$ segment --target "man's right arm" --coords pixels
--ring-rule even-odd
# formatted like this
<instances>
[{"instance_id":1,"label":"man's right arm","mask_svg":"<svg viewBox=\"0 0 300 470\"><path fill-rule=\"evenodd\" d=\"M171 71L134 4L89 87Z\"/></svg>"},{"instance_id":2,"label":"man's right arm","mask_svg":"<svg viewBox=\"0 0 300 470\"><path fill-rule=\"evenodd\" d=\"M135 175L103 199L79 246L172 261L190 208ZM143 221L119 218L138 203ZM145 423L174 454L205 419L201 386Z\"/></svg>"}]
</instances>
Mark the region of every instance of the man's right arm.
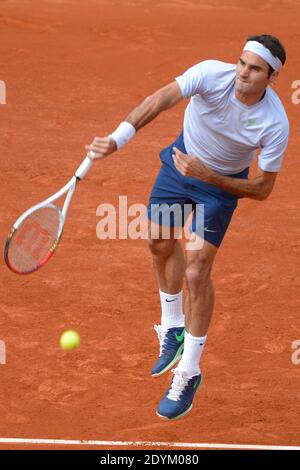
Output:
<instances>
[{"instance_id":1,"label":"man's right arm","mask_svg":"<svg viewBox=\"0 0 300 470\"><path fill-rule=\"evenodd\" d=\"M162 112L174 106L182 100L183 98L177 81L173 81L173 82L155 92L154 94L149 96L128 115L125 120L134 126L136 130L138 130L150 122Z\"/></svg>"},{"instance_id":2,"label":"man's right arm","mask_svg":"<svg viewBox=\"0 0 300 470\"><path fill-rule=\"evenodd\" d=\"M180 88L177 82L175 80L166 86L158 90L153 94L149 96L141 103L126 117L125 122L131 124L135 129L137 131L150 122L162 112L174 106L183 99ZM95 137L91 145L86 146L86 150L95 152L94 153L93 159L103 158L116 151L117 147L116 143L112 137L109 136L105 137Z\"/></svg>"}]
</instances>

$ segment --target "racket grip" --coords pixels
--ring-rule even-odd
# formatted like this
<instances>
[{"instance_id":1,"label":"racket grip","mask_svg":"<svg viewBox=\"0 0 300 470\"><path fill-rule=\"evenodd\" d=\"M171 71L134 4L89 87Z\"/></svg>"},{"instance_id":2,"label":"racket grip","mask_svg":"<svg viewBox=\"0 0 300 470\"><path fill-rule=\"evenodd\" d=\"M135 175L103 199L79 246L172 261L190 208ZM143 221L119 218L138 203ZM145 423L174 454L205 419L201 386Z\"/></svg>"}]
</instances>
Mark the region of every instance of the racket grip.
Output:
<instances>
[{"instance_id":1,"label":"racket grip","mask_svg":"<svg viewBox=\"0 0 300 470\"><path fill-rule=\"evenodd\" d=\"M93 161L87 156L83 161L76 171L75 174L76 178L80 179L79 180L83 179L91 167L93 163Z\"/></svg>"}]
</instances>

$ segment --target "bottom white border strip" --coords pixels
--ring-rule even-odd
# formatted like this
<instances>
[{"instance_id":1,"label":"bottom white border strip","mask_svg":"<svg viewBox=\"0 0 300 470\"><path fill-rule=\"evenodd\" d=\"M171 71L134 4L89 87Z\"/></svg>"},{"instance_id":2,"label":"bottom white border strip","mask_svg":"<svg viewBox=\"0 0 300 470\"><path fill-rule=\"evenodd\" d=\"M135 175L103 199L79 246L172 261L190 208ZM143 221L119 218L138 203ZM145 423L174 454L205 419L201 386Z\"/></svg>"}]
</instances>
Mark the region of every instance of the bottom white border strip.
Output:
<instances>
[{"instance_id":1,"label":"bottom white border strip","mask_svg":"<svg viewBox=\"0 0 300 470\"><path fill-rule=\"evenodd\" d=\"M222 449L245 450L300 450L300 446L265 445L241 444L196 443L163 442L123 441L110 441L88 440L73 440L51 439L33 439L11 438L0 438L0 444L16 444L39 445L54 445L75 446L120 447L159 447L176 448L199 449Z\"/></svg>"}]
</instances>

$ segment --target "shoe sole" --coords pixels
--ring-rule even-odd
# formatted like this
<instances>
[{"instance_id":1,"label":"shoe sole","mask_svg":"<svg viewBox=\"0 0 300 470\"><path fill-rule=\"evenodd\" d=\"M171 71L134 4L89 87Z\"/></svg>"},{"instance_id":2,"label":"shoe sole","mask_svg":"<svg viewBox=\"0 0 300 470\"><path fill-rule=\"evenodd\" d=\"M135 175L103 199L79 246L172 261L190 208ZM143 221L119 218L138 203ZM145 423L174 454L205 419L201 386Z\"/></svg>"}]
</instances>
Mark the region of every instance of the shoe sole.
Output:
<instances>
[{"instance_id":1,"label":"shoe sole","mask_svg":"<svg viewBox=\"0 0 300 470\"><path fill-rule=\"evenodd\" d=\"M178 348L179 354L180 355L175 356L175 357L171 363L170 363L161 371L155 374L151 374L151 376L155 378L159 377L171 369L173 366L175 364L180 360L183 354L183 346L185 345L181 345L179 349ZM178 355L178 352L177 353Z\"/></svg>"},{"instance_id":2,"label":"shoe sole","mask_svg":"<svg viewBox=\"0 0 300 470\"><path fill-rule=\"evenodd\" d=\"M188 413L190 412L193 406L192 403L189 408L185 411L179 415L171 418L161 415L157 412L156 413L157 416L162 419L168 421L173 421L179 419L183 417Z\"/></svg>"}]
</instances>

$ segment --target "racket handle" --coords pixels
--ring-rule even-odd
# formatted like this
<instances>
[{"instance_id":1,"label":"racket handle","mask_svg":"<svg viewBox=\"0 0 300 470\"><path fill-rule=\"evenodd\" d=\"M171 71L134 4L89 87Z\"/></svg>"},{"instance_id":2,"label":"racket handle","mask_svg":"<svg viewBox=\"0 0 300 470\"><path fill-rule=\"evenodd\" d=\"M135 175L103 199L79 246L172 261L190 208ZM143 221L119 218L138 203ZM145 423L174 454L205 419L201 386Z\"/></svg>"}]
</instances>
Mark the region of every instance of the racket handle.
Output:
<instances>
[{"instance_id":1,"label":"racket handle","mask_svg":"<svg viewBox=\"0 0 300 470\"><path fill-rule=\"evenodd\" d=\"M76 171L75 174L76 178L80 180L83 179L91 167L93 163L93 161L87 156L83 161ZM90 153L92 153L91 151Z\"/></svg>"}]
</instances>

